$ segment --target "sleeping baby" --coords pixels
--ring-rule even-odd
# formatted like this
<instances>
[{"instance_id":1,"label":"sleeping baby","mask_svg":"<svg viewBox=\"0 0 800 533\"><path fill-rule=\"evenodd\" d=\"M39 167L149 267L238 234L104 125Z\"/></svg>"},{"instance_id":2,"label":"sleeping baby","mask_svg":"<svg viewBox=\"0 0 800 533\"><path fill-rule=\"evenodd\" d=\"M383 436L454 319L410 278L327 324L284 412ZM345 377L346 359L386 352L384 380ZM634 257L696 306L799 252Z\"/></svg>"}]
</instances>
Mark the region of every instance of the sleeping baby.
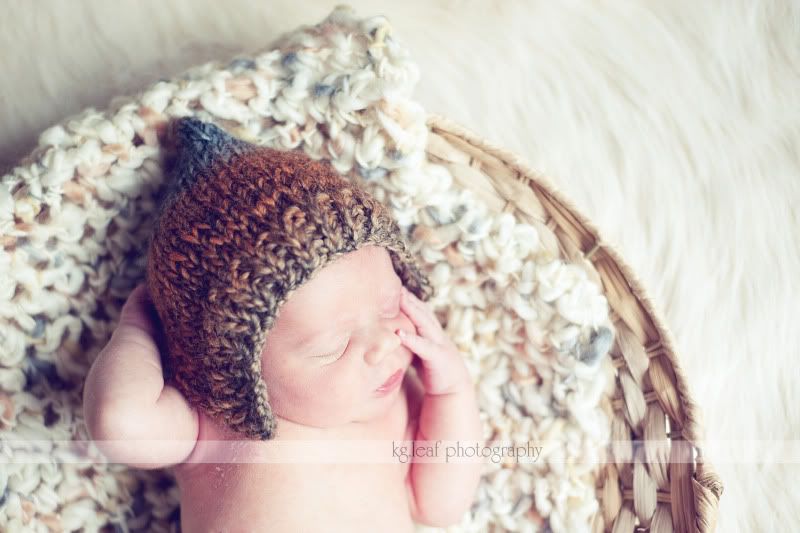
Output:
<instances>
[{"instance_id":1,"label":"sleeping baby","mask_svg":"<svg viewBox=\"0 0 800 533\"><path fill-rule=\"evenodd\" d=\"M123 308L116 331L91 368L84 389L84 412L88 432L109 460L143 468L173 467L181 496L182 531L413 531L413 522L442 527L459 522L473 501L482 471L481 462L400 461L393 457L394 443L481 442L482 430L473 384L459 352L425 302L434 291L406 247L399 228L380 202L336 172L328 162L314 160L299 151L278 151L236 139L217 126L191 118L174 121L166 131L168 189L163 196L148 248L147 281L134 290ZM313 461L314 453L332 456L354 443L374 442L385 451L382 461ZM312 443L300 460L277 452L296 445Z\"/></svg>"}]
</instances>

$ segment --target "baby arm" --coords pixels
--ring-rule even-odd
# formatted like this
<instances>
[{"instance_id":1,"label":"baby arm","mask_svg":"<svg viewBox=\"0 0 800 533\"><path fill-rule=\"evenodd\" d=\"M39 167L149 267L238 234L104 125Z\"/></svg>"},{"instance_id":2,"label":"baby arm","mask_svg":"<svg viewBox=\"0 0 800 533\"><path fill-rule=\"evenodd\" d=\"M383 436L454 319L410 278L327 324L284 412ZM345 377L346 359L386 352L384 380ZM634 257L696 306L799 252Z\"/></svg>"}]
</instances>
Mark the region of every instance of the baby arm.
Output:
<instances>
[{"instance_id":1,"label":"baby arm","mask_svg":"<svg viewBox=\"0 0 800 533\"><path fill-rule=\"evenodd\" d=\"M461 355L442 330L435 316L412 294L404 290L401 301L407 314L416 325L419 335L411 334L400 335L402 342L421 359L420 375L425 390L414 441L426 441L417 445L428 448L436 446L436 441L460 441L465 445L482 442L482 427L474 387ZM416 522L437 527L444 527L458 523L473 502L483 469L482 462L445 462L438 455L433 462L412 462L407 480L411 515Z\"/></svg>"},{"instance_id":2,"label":"baby arm","mask_svg":"<svg viewBox=\"0 0 800 533\"><path fill-rule=\"evenodd\" d=\"M182 462L189 456L194 448L199 429L198 414L175 388L164 383L158 347L155 341L157 330L152 318L145 286L140 284L131 294L122 309L119 322L110 340L97 357L86 379L83 395L84 417L88 432L98 448L109 461L147 469L166 467Z\"/></svg>"}]
</instances>

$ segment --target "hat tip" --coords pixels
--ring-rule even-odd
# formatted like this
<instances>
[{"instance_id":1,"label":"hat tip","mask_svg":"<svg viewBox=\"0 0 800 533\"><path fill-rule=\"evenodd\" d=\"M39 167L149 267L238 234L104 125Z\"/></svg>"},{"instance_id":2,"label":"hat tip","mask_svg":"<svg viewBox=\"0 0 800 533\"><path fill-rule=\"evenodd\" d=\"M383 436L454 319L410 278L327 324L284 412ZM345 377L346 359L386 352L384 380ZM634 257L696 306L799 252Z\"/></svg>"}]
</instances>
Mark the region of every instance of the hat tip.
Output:
<instances>
[{"instance_id":1,"label":"hat tip","mask_svg":"<svg viewBox=\"0 0 800 533\"><path fill-rule=\"evenodd\" d=\"M229 164L231 156L243 154L256 145L235 137L216 124L192 116L176 118L170 121L165 129L166 134L162 144L165 153L164 166L166 173L172 176L163 200L163 207L170 203L176 191L185 189L197 182L199 176L207 174L216 163Z\"/></svg>"},{"instance_id":2,"label":"hat tip","mask_svg":"<svg viewBox=\"0 0 800 533\"><path fill-rule=\"evenodd\" d=\"M179 146L199 142L206 142L210 141L216 137L225 136L230 136L227 132L212 122L204 121L196 117L180 117L172 121L168 128L168 139L171 145Z\"/></svg>"},{"instance_id":3,"label":"hat tip","mask_svg":"<svg viewBox=\"0 0 800 533\"><path fill-rule=\"evenodd\" d=\"M233 152L239 152L253 145L234 136L213 122L202 120L196 117L188 116L172 120L167 127L164 145L168 149L182 154L190 159L197 158L205 160L219 156L226 156Z\"/></svg>"}]
</instances>

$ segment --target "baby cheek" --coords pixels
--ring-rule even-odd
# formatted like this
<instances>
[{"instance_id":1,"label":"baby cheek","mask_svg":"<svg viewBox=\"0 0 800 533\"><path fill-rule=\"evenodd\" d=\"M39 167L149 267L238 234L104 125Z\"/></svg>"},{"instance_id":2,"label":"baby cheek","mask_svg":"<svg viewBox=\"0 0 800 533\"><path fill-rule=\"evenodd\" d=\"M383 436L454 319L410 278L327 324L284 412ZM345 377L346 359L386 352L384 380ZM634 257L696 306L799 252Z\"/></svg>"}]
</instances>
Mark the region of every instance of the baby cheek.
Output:
<instances>
[{"instance_id":1,"label":"baby cheek","mask_svg":"<svg viewBox=\"0 0 800 533\"><path fill-rule=\"evenodd\" d=\"M262 374L267 387L270 400L274 407L280 407L282 408L299 405L303 402L305 397L309 396L313 393L314 383L310 383L308 379L304 374L303 369L274 364L267 368L263 368Z\"/></svg>"},{"instance_id":2,"label":"baby cheek","mask_svg":"<svg viewBox=\"0 0 800 533\"><path fill-rule=\"evenodd\" d=\"M262 369L272 405L279 413L287 415L291 414L298 417L328 418L347 415L363 402L364 393L369 384L369 378L364 367L363 358L360 367L357 355L328 365L320 364L315 361L298 361L283 365L276 361L271 367Z\"/></svg>"},{"instance_id":3,"label":"baby cheek","mask_svg":"<svg viewBox=\"0 0 800 533\"><path fill-rule=\"evenodd\" d=\"M280 391L281 399L284 403L289 403L295 407L304 406L317 408L322 405L328 404L342 395L348 384L339 373L328 371L323 367L311 363L284 370L274 388Z\"/></svg>"},{"instance_id":4,"label":"baby cheek","mask_svg":"<svg viewBox=\"0 0 800 533\"><path fill-rule=\"evenodd\" d=\"M332 409L345 414L363 403L365 393L368 383L364 364L359 365L356 357L351 357L345 361L340 361L341 364L330 366L314 388L321 393L314 397L318 401L325 402L321 409Z\"/></svg>"}]
</instances>

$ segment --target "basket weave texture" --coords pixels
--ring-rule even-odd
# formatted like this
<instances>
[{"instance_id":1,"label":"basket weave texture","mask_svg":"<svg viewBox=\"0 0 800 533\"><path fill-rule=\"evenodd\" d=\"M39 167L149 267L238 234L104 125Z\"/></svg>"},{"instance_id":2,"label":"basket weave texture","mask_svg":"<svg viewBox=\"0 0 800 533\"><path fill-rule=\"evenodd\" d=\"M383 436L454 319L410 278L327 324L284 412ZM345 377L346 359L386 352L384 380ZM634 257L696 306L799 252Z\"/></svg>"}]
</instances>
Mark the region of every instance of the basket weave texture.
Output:
<instances>
[{"instance_id":1,"label":"basket weave texture","mask_svg":"<svg viewBox=\"0 0 800 533\"><path fill-rule=\"evenodd\" d=\"M638 279L613 246L604 241L599 231L556 187L549 178L534 171L518 156L494 145L453 121L432 113L427 120L430 131L427 153L430 160L446 166L460 185L475 192L493 212L510 212L519 220L536 227L542 240L554 253L582 266L590 277L602 285L612 311L611 315L617 331L611 353L616 373L615 394L608 407L612 421L612 440L611 453L599 474L597 488L602 510L594 522L594 530L619 532L648 531L710 532L715 530L719 500L723 490L721 480L696 444L704 438L699 409L692 398L686 378L680 366L673 338ZM634 450L634 443L644 440L644 445Z\"/></svg>"}]
</instances>

